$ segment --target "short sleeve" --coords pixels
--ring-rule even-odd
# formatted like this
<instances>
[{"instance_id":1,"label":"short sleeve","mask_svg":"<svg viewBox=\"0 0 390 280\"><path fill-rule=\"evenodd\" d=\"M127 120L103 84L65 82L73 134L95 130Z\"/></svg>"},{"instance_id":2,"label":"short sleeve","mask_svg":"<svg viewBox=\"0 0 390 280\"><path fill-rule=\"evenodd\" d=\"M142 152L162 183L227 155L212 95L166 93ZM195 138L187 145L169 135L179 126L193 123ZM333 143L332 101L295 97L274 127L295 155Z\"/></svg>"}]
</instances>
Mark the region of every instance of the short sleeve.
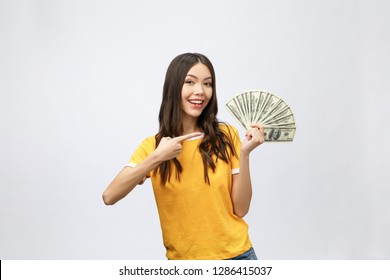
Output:
<instances>
[{"instance_id":1,"label":"short sleeve","mask_svg":"<svg viewBox=\"0 0 390 280\"><path fill-rule=\"evenodd\" d=\"M220 123L220 127L221 131L223 131L226 136L228 141L230 141L235 150L234 153L231 151L229 151L229 157L231 169L232 174L238 174L239 172L239 159L241 147L241 142L237 128L233 126L224 123Z\"/></svg>"},{"instance_id":2,"label":"short sleeve","mask_svg":"<svg viewBox=\"0 0 390 280\"><path fill-rule=\"evenodd\" d=\"M232 138L234 149L235 147L235 156L232 152L230 161L231 159L232 174L238 174L239 172L239 155L241 148L241 141L239 137L238 130L234 127L230 126L230 130Z\"/></svg>"},{"instance_id":3,"label":"short sleeve","mask_svg":"<svg viewBox=\"0 0 390 280\"><path fill-rule=\"evenodd\" d=\"M144 140L141 143L138 147L134 152L125 166L134 167L139 164L149 155L155 150L155 138L153 137L149 137Z\"/></svg>"}]
</instances>

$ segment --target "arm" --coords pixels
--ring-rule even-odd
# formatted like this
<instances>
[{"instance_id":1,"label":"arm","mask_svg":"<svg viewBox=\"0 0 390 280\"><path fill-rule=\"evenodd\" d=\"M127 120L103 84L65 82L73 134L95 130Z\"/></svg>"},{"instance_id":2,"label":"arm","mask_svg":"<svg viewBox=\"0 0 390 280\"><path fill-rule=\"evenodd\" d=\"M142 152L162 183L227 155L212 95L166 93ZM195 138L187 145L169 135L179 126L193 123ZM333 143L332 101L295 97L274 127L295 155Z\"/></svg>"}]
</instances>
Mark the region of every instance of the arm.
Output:
<instances>
[{"instance_id":1,"label":"arm","mask_svg":"<svg viewBox=\"0 0 390 280\"><path fill-rule=\"evenodd\" d=\"M158 147L139 164L132 168L128 167L123 168L106 189L103 193L102 197L105 204L111 206L129 194L134 189L136 185L143 181L146 175L156 168L160 163L177 157L180 153L182 147L181 143L185 140L200 135L200 133L193 133L171 139L167 137L162 139Z\"/></svg>"},{"instance_id":2,"label":"arm","mask_svg":"<svg viewBox=\"0 0 390 280\"><path fill-rule=\"evenodd\" d=\"M244 217L248 213L252 196L252 188L250 174L249 156L251 151L264 142L264 128L260 125L256 124L250 126L253 128L249 130L246 134L246 138L241 145L239 170L239 174L234 174L232 179L233 181L232 191L232 195L233 209L235 214L240 217Z\"/></svg>"},{"instance_id":3,"label":"arm","mask_svg":"<svg viewBox=\"0 0 390 280\"><path fill-rule=\"evenodd\" d=\"M108 205L112 205L114 204L126 196L135 188L138 183L142 182L146 175L155 168L162 162L155 153L152 153L141 163L134 167L124 167L113 180L106 189L103 193L102 197L105 204Z\"/></svg>"}]
</instances>

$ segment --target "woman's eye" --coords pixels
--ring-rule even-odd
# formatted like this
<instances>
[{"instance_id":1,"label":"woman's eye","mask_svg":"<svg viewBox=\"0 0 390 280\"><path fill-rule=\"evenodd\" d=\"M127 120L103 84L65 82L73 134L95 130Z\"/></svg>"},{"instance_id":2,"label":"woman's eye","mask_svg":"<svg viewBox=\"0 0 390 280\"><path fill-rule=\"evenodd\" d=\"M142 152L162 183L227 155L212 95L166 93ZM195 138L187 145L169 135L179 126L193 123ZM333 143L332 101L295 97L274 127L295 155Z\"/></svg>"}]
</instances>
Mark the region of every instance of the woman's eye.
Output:
<instances>
[{"instance_id":1,"label":"woman's eye","mask_svg":"<svg viewBox=\"0 0 390 280\"><path fill-rule=\"evenodd\" d=\"M190 80L186 80L185 83L190 84L194 84L194 82Z\"/></svg>"},{"instance_id":2,"label":"woman's eye","mask_svg":"<svg viewBox=\"0 0 390 280\"><path fill-rule=\"evenodd\" d=\"M210 82L206 82L208 83L203 84L209 87L212 87L212 83Z\"/></svg>"}]
</instances>

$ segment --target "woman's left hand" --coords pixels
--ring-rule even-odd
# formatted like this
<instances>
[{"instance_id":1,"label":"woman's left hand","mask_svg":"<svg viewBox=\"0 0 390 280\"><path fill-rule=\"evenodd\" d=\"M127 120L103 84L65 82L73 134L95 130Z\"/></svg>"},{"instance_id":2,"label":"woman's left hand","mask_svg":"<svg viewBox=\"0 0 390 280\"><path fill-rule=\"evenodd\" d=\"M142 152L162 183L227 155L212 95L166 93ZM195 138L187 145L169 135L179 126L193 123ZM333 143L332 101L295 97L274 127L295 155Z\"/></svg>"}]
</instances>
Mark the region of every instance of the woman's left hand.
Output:
<instances>
[{"instance_id":1,"label":"woman's left hand","mask_svg":"<svg viewBox=\"0 0 390 280\"><path fill-rule=\"evenodd\" d=\"M258 124L252 124L250 125L251 129L248 130L245 135L245 139L242 143L241 148L241 152L243 152L249 154L251 151L264 142L264 128L262 125Z\"/></svg>"}]
</instances>

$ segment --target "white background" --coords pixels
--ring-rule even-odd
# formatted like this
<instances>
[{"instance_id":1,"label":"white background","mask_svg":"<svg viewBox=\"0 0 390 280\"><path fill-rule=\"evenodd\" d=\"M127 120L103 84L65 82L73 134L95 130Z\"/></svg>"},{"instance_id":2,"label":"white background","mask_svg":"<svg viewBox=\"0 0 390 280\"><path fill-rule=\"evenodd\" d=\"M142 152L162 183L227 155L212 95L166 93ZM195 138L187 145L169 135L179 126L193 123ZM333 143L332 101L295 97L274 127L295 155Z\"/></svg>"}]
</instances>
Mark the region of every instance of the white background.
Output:
<instances>
[{"instance_id":1,"label":"white background","mask_svg":"<svg viewBox=\"0 0 390 280\"><path fill-rule=\"evenodd\" d=\"M259 1L254 0L226 1L199 0L195 1L55 1L51 0L21 1L0 0L0 259L165 259L158 217L150 182L145 183L116 205L108 207L103 204L100 195L143 139L157 132L157 119L166 67L175 56L184 52L199 52L208 56L215 66L220 119L239 127L223 106L236 93L249 89L261 89L280 95L293 109L298 127L293 143L266 143L252 153L251 160L252 179L254 191L250 213L245 218L250 226L250 235L258 255L262 259L390 259L390 161L389 156L390 54L390 3L384 0L356 1L341 0Z\"/></svg>"}]
</instances>

